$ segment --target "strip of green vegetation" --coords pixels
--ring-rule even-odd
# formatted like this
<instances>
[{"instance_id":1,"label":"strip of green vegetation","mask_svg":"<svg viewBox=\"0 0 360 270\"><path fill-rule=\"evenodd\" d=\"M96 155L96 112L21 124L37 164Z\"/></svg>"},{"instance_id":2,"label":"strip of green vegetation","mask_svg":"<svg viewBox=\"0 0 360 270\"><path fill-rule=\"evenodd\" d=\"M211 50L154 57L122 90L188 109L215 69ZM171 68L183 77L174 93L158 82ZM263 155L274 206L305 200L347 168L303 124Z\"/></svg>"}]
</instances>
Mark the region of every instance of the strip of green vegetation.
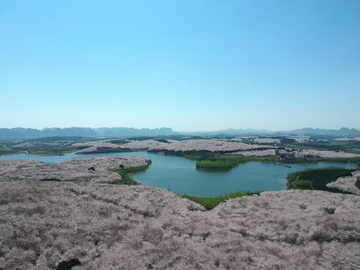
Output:
<instances>
[{"instance_id":1,"label":"strip of green vegetation","mask_svg":"<svg viewBox=\"0 0 360 270\"><path fill-rule=\"evenodd\" d=\"M148 160L146 161L147 165L137 167L129 168L125 169L122 164L121 166L120 164L119 168L110 169L110 171L115 172L120 174L122 178L122 181L115 181L114 184L123 185L140 185L140 183L130 178L129 174L131 174L144 171L144 170L148 169L148 168L152 162L151 160Z\"/></svg>"},{"instance_id":2,"label":"strip of green vegetation","mask_svg":"<svg viewBox=\"0 0 360 270\"><path fill-rule=\"evenodd\" d=\"M129 148L125 148L117 147L119 148L105 147L99 147L94 151L93 151L82 153L80 154L90 154L107 153L112 153L129 152L133 152L133 150ZM77 148L80 149L82 148Z\"/></svg>"},{"instance_id":3,"label":"strip of green vegetation","mask_svg":"<svg viewBox=\"0 0 360 270\"><path fill-rule=\"evenodd\" d=\"M121 164L119 169L115 168L114 169L110 169L110 171L116 172L120 174L122 173L125 174L131 174L144 171L144 170L148 169L148 168L152 162L151 160L148 160L146 161L147 165L136 167L135 167L124 169L122 165Z\"/></svg>"},{"instance_id":4,"label":"strip of green vegetation","mask_svg":"<svg viewBox=\"0 0 360 270\"><path fill-rule=\"evenodd\" d=\"M320 151L324 150L331 151L344 151L350 153L355 153L351 151L360 145L360 142L355 140L340 141L336 140L337 136L330 136L317 135L309 137L311 141L308 142L296 143L296 146L298 146L302 148L320 150Z\"/></svg>"},{"instance_id":5,"label":"strip of green vegetation","mask_svg":"<svg viewBox=\"0 0 360 270\"><path fill-rule=\"evenodd\" d=\"M251 195L257 194L258 196L262 191L251 192L249 191L236 191L227 194L215 197L200 197L191 195L187 195L185 194L181 197L186 198L202 205L208 210L212 209L222 202L223 202L228 199L233 198Z\"/></svg>"},{"instance_id":6,"label":"strip of green vegetation","mask_svg":"<svg viewBox=\"0 0 360 270\"><path fill-rule=\"evenodd\" d=\"M185 158L191 160L200 160L202 157L199 155L185 155L187 156L182 156Z\"/></svg>"},{"instance_id":7,"label":"strip of green vegetation","mask_svg":"<svg viewBox=\"0 0 360 270\"><path fill-rule=\"evenodd\" d=\"M61 155L65 153L70 153L75 151L78 149L73 149L75 150L63 151L54 151L50 150L36 151L27 152L28 154L37 155Z\"/></svg>"},{"instance_id":8,"label":"strip of green vegetation","mask_svg":"<svg viewBox=\"0 0 360 270\"><path fill-rule=\"evenodd\" d=\"M53 155L65 153L69 153L77 151L79 149L76 147L71 145L67 145L65 146L61 146L53 147L55 146L47 147L43 146L26 148L27 147L22 148L21 150L25 151L29 154L40 155L44 155L48 154L49 155Z\"/></svg>"},{"instance_id":9,"label":"strip of green vegetation","mask_svg":"<svg viewBox=\"0 0 360 270\"><path fill-rule=\"evenodd\" d=\"M345 163L356 163L360 162L360 157L348 158L337 157L329 158L331 157L327 157L323 158L323 161L328 162Z\"/></svg>"},{"instance_id":10,"label":"strip of green vegetation","mask_svg":"<svg viewBox=\"0 0 360 270\"><path fill-rule=\"evenodd\" d=\"M206 150L198 150L184 151L180 151L161 149L151 149L153 150L149 150L146 152L153 153L157 153L166 155L175 156L185 157L191 159L196 159L198 160L203 159L201 160L211 159L217 156L231 153L236 152L239 150L229 151L220 151L214 152Z\"/></svg>"},{"instance_id":11,"label":"strip of green vegetation","mask_svg":"<svg viewBox=\"0 0 360 270\"><path fill-rule=\"evenodd\" d=\"M312 168L305 169L304 171L300 171L289 173L287 176L287 189L294 189L317 190L322 190L327 191L336 192L338 193L342 191L334 188L330 188L326 186L329 183L335 181L338 177L350 176L354 169L346 169L342 167L331 167L321 168L316 169Z\"/></svg>"},{"instance_id":12,"label":"strip of green vegetation","mask_svg":"<svg viewBox=\"0 0 360 270\"><path fill-rule=\"evenodd\" d=\"M38 151L27 151L27 153L35 155L46 155L55 154L50 150L40 150Z\"/></svg>"},{"instance_id":13,"label":"strip of green vegetation","mask_svg":"<svg viewBox=\"0 0 360 270\"><path fill-rule=\"evenodd\" d=\"M17 153L18 151L10 149L0 149L0 155L8 155Z\"/></svg>"},{"instance_id":14,"label":"strip of green vegetation","mask_svg":"<svg viewBox=\"0 0 360 270\"><path fill-rule=\"evenodd\" d=\"M238 160L239 158L239 163L254 162L259 162L272 163L276 163L280 161L277 157L273 156L267 156L263 157L257 156L237 156Z\"/></svg>"},{"instance_id":15,"label":"strip of green vegetation","mask_svg":"<svg viewBox=\"0 0 360 270\"><path fill-rule=\"evenodd\" d=\"M119 185L140 185L142 184L134 180L128 176L126 175L122 175L122 181L115 181L114 184Z\"/></svg>"},{"instance_id":16,"label":"strip of green vegetation","mask_svg":"<svg viewBox=\"0 0 360 270\"><path fill-rule=\"evenodd\" d=\"M247 162L256 161L260 162L273 163L279 163L308 164L315 164L319 162L343 163L356 163L360 162L360 157L349 158L337 157L332 158L328 157L321 158L321 157L296 158L292 158L286 157L281 159L275 156L268 156L264 157L254 156L240 156L240 163Z\"/></svg>"},{"instance_id":17,"label":"strip of green vegetation","mask_svg":"<svg viewBox=\"0 0 360 270\"><path fill-rule=\"evenodd\" d=\"M120 169L110 169L110 171L116 172L120 174L122 179L121 181L115 181L114 184L121 185L140 185L140 183L131 178L131 177L124 172Z\"/></svg>"}]
</instances>

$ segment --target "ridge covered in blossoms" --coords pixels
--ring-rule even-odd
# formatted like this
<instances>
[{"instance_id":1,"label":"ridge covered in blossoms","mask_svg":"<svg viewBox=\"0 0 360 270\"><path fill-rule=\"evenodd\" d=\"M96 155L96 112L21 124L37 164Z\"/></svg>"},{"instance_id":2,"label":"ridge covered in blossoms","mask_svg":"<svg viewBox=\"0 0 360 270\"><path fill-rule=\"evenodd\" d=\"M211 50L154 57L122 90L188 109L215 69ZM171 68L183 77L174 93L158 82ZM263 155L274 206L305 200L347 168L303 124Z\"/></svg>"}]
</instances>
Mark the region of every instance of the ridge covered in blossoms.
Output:
<instances>
[{"instance_id":1,"label":"ridge covered in blossoms","mask_svg":"<svg viewBox=\"0 0 360 270\"><path fill-rule=\"evenodd\" d=\"M95 178L104 179L110 175L101 175L110 167L124 165L128 168L146 164L146 158L121 156L75 158L52 166L29 160L0 162L0 267L7 269L53 269L62 261L77 258L82 264L71 269L137 269L305 269L356 269L360 263L360 206L360 197L356 195L304 190L270 191L256 195L230 199L207 212L203 206L163 189L140 186L118 186L106 181L90 180ZM41 177L63 177L60 182L42 182ZM359 170L347 179L347 185L352 185L359 175ZM58 172L67 169L71 175L76 170L80 173L72 178ZM94 178L81 173L85 171L99 174ZM340 188L345 179L338 179ZM92 166L95 170L88 170Z\"/></svg>"}]
</instances>

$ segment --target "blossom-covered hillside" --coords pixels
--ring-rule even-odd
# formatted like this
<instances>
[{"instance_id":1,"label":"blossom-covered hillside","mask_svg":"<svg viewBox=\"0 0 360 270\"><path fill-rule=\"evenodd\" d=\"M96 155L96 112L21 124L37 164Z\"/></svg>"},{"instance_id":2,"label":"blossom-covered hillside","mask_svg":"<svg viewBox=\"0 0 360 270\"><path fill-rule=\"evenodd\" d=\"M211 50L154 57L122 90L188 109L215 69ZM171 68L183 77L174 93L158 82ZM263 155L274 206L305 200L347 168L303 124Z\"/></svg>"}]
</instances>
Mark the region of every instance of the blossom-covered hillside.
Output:
<instances>
[{"instance_id":1,"label":"blossom-covered hillside","mask_svg":"<svg viewBox=\"0 0 360 270\"><path fill-rule=\"evenodd\" d=\"M241 139L236 140L214 139L199 139L179 141L166 139L166 143L157 141L152 139L146 140L131 140L121 145L115 144L116 140L106 140L94 141L83 143L77 143L73 145L84 149L77 151L78 154L112 152L120 152L126 150L135 150L146 149L152 151L172 151L176 152L193 151L227 152L231 154L247 156L275 156L278 154L282 154L293 155L298 158L313 157L338 157L351 158L360 157L360 154L348 153L336 151L322 151L311 149L299 149L287 148L271 145L270 144L278 142L278 140L272 139L255 139L254 142L259 143L269 143L269 144L256 144L243 143Z\"/></svg>"},{"instance_id":2,"label":"blossom-covered hillside","mask_svg":"<svg viewBox=\"0 0 360 270\"><path fill-rule=\"evenodd\" d=\"M96 152L100 148L105 148L131 149L135 150L138 149L161 150L184 151L195 151L204 150L213 152L218 151L230 151L245 150L261 148L274 148L274 146L268 145L255 145L234 141L221 140L213 139L202 139L179 141L171 140L167 140L166 139L167 143L157 141L152 139L146 140L132 140L127 143L120 145L114 144L112 140L108 140L96 141L79 144L75 144L75 146L80 147L86 147L86 148L77 152L78 153L89 153Z\"/></svg>"},{"instance_id":3,"label":"blossom-covered hillside","mask_svg":"<svg viewBox=\"0 0 360 270\"><path fill-rule=\"evenodd\" d=\"M112 183L123 180L118 173L110 172L109 169L122 167L127 168L138 167L147 165L147 158L136 156L94 156L89 157L75 158L62 161L58 163L48 163L31 160L6 160L0 161L0 177L7 178L18 178L42 180L52 180L94 183Z\"/></svg>"},{"instance_id":4,"label":"blossom-covered hillside","mask_svg":"<svg viewBox=\"0 0 360 270\"><path fill-rule=\"evenodd\" d=\"M335 269L358 269L360 264L360 197L356 195L338 194L319 191L302 191L298 190L271 192L264 192L259 195L231 199L209 211L205 211L203 207L180 196L162 189L139 186L122 186L81 182L44 182L28 179L17 179L1 178L0 186L0 267L6 269L54 269L60 261L78 258L83 266L75 266L73 270L88 269L141 269L145 270L154 269Z\"/></svg>"}]
</instances>

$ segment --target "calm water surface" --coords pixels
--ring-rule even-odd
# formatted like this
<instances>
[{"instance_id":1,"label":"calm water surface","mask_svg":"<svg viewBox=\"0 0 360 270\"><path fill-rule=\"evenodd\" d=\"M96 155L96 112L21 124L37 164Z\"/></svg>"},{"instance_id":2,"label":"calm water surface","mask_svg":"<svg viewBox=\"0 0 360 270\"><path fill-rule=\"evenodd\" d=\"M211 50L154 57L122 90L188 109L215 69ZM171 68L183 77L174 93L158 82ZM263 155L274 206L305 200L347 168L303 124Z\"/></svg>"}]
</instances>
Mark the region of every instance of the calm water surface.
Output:
<instances>
[{"instance_id":1,"label":"calm water surface","mask_svg":"<svg viewBox=\"0 0 360 270\"><path fill-rule=\"evenodd\" d=\"M352 168L356 164L340 163L297 164L291 164L291 168L287 168L282 166L257 162L252 162L241 164L229 171L225 172L209 172L196 170L195 165L196 161L188 160L181 157L168 156L143 152L130 152L126 153L117 153L78 155L74 153L69 153L62 156L36 155L25 155L27 154L1 156L0 160L21 159L33 159L39 161L55 163L64 160L77 157L114 155L141 156L151 159L152 163L149 168L144 172L133 174L132 178L146 186L163 188L179 194L189 194L201 196L216 196L231 192L238 190L248 190L253 191L262 190L266 191L271 190L286 190L286 177L289 172L304 170L311 167L315 168L333 166Z\"/></svg>"}]
</instances>

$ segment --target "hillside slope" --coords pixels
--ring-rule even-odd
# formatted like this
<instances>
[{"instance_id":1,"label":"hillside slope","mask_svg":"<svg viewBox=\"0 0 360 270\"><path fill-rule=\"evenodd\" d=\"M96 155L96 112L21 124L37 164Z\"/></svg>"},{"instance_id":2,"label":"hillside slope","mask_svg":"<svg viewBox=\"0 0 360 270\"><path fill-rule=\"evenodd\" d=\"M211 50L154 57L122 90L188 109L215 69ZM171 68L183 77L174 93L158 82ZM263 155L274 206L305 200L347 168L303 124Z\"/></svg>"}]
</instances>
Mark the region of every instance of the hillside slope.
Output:
<instances>
[{"instance_id":1,"label":"hillside slope","mask_svg":"<svg viewBox=\"0 0 360 270\"><path fill-rule=\"evenodd\" d=\"M44 182L28 179L0 179L0 267L6 269L54 269L60 261L78 258L83 264L73 269L212 269L356 269L360 264L360 197L356 195L336 194L319 191L289 191L265 192L260 195L231 199L210 211L204 211L203 207L182 197L162 189L139 186L120 186L105 184L93 184L66 182Z\"/></svg>"}]
</instances>

